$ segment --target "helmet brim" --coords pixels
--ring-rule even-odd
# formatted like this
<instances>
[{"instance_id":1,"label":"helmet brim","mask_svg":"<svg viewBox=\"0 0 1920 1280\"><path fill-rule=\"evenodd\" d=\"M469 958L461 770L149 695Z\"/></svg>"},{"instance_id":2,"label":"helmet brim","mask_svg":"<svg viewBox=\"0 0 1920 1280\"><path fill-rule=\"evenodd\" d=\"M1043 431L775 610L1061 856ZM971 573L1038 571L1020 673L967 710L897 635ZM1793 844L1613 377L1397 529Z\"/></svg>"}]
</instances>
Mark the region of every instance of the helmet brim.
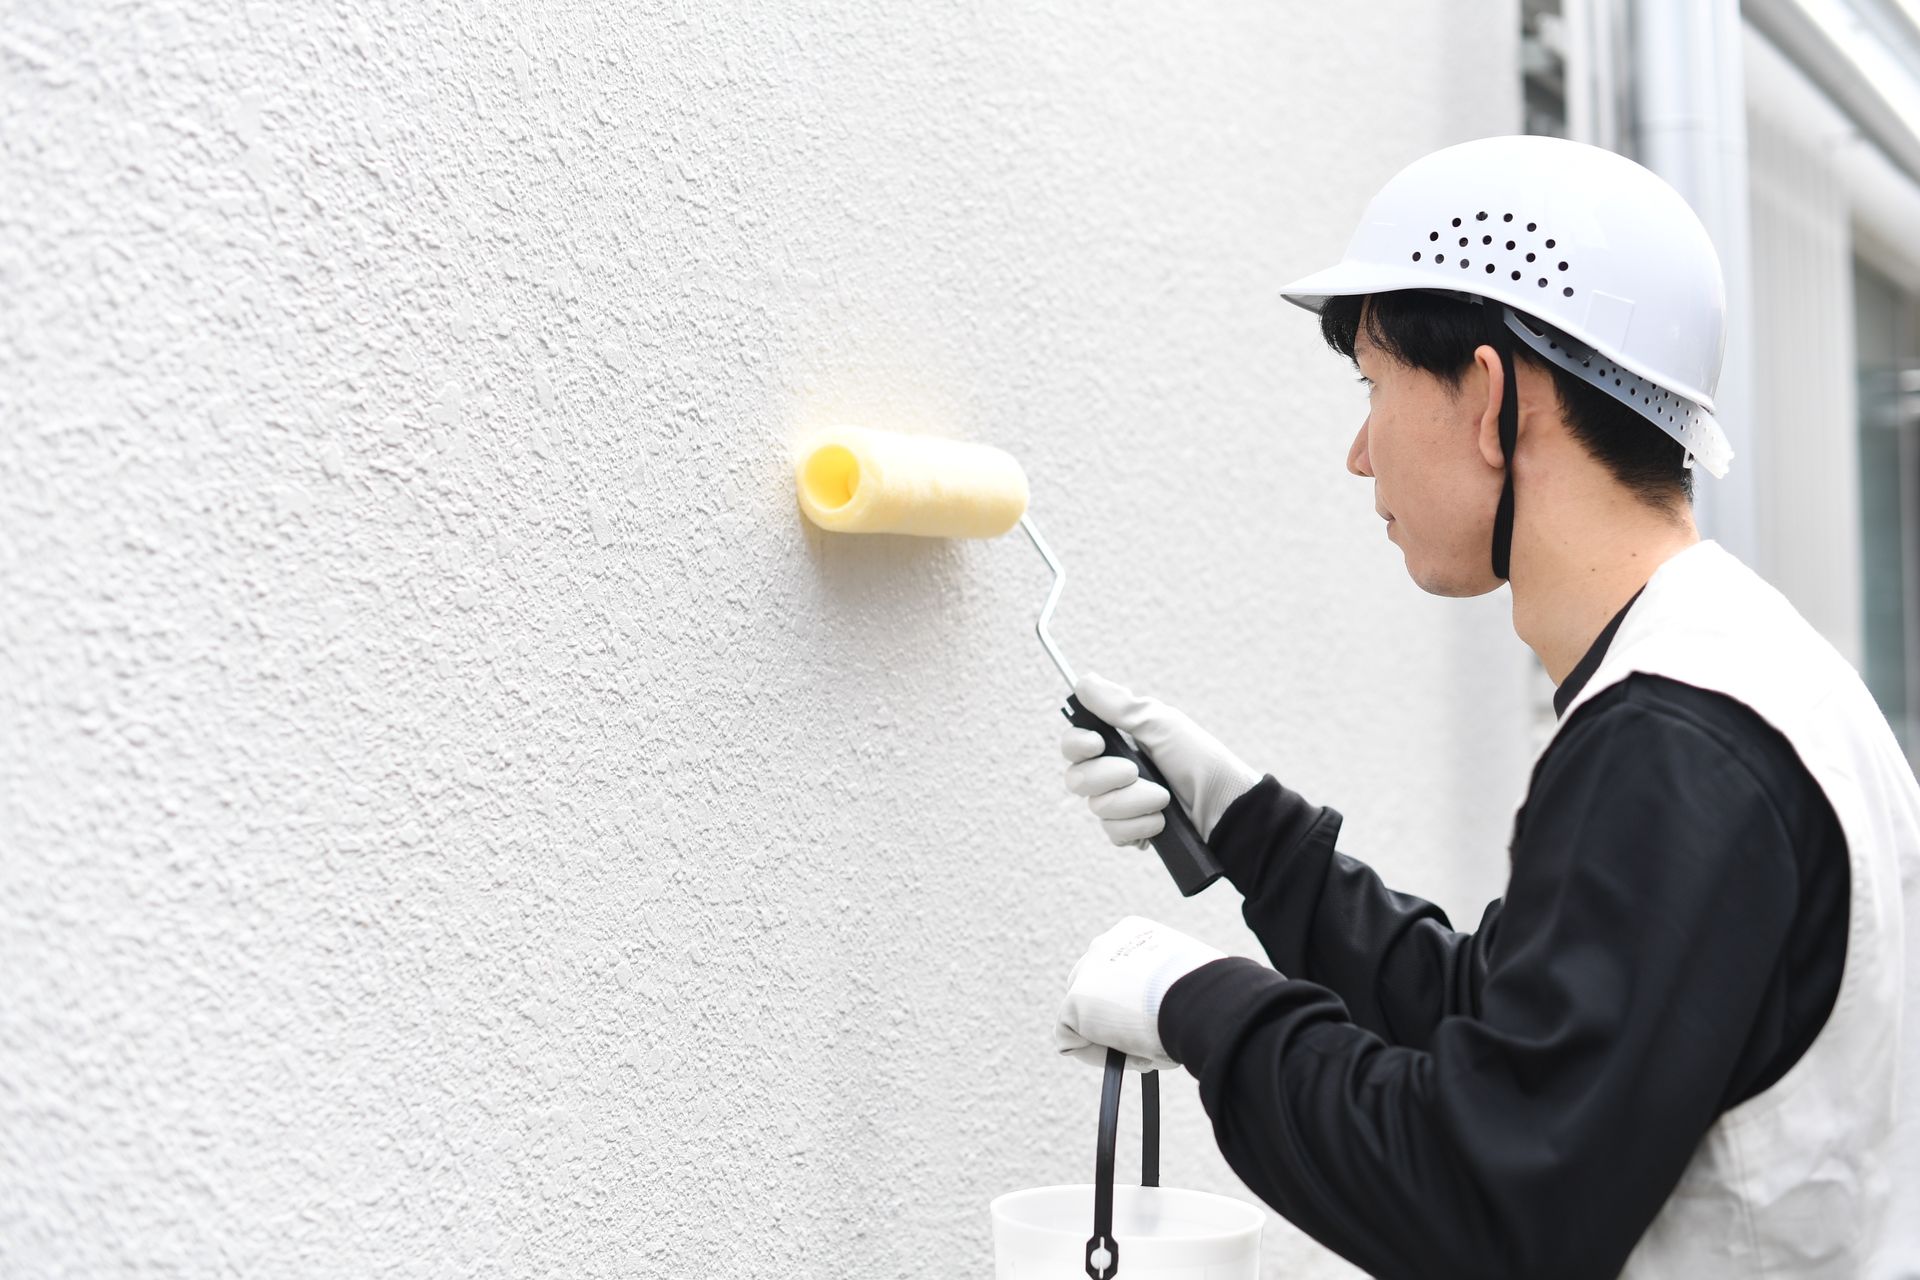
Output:
<instances>
[{"instance_id":1,"label":"helmet brim","mask_svg":"<svg viewBox=\"0 0 1920 1280\"><path fill-rule=\"evenodd\" d=\"M1317 314L1328 299L1412 289L1433 291L1434 283L1430 276L1414 277L1408 273L1368 264L1343 262L1300 278L1283 287L1279 292L1286 301Z\"/></svg>"}]
</instances>

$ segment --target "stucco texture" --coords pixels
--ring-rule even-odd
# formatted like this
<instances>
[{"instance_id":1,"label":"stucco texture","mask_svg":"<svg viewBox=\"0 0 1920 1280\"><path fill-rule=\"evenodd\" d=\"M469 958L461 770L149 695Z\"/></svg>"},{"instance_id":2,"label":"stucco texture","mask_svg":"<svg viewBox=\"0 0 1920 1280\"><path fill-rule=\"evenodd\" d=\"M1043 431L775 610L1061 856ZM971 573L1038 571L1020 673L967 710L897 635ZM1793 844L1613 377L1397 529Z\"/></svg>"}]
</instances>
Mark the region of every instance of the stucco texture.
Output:
<instances>
[{"instance_id":1,"label":"stucco texture","mask_svg":"<svg viewBox=\"0 0 1920 1280\"><path fill-rule=\"evenodd\" d=\"M23 0L0 21L0 972L0 1272L8 1276L894 1276L987 1273L990 1197L1089 1173L1098 1074L1048 1049L1065 973L1095 932L1136 911L1257 956L1228 885L1182 901L1150 854L1113 851L1058 775L1059 679L1030 630L1048 575L1024 539L958 543L822 534L797 515L788 450L809 426L844 421L995 443L1024 461L1038 518L1072 574L1055 632L1077 663L1174 701L1263 768L1348 813L1351 847L1471 920L1502 882L1505 836L1526 769L1527 671L1500 597L1460 604L1420 596L1343 461L1361 393L1276 286L1336 255L1369 192L1415 154L1517 122L1512 5L829 5L57 4ZM1184 1074L1168 1081L1167 1181L1239 1195ZM1348 1275L1348 1269L1272 1217L1271 1274Z\"/></svg>"}]
</instances>

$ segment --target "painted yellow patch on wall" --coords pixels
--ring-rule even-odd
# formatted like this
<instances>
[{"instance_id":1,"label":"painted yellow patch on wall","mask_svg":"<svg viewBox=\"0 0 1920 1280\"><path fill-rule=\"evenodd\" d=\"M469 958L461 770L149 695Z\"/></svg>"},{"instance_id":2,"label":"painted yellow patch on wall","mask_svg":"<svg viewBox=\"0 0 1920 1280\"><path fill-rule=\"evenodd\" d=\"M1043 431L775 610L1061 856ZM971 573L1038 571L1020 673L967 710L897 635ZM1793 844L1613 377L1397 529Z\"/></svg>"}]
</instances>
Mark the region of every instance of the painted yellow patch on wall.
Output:
<instances>
[{"instance_id":1,"label":"painted yellow patch on wall","mask_svg":"<svg viewBox=\"0 0 1920 1280\"><path fill-rule=\"evenodd\" d=\"M1023 468L1010 454L990 446L927 436L914 436L845 425L817 432L801 446L795 463L801 510L818 526L836 532L896 533L932 537L993 538L1012 530L1028 506L1029 490Z\"/></svg>"}]
</instances>

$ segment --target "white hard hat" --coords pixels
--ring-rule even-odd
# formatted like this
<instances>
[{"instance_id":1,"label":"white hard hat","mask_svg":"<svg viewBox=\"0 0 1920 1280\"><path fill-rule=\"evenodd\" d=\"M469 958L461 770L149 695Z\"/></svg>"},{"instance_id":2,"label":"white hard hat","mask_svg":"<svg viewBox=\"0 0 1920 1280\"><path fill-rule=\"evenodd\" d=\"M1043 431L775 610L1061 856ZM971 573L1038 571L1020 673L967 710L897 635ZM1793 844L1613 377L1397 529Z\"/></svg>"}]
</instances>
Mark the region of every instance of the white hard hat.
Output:
<instances>
[{"instance_id":1,"label":"white hard hat","mask_svg":"<svg viewBox=\"0 0 1920 1280\"><path fill-rule=\"evenodd\" d=\"M1403 168L1373 197L1341 262L1283 287L1286 299L1317 313L1327 298L1417 289L1466 294L1507 304L1507 326L1541 356L1626 403L1680 442L1694 461L1717 477L1724 475L1733 451L1712 410L1724 346L1726 303L1721 265L1705 227L1677 191L1642 165L1602 148L1550 137L1514 136L1476 140L1436 151ZM1513 311L1533 316L1559 333L1542 335Z\"/></svg>"}]
</instances>

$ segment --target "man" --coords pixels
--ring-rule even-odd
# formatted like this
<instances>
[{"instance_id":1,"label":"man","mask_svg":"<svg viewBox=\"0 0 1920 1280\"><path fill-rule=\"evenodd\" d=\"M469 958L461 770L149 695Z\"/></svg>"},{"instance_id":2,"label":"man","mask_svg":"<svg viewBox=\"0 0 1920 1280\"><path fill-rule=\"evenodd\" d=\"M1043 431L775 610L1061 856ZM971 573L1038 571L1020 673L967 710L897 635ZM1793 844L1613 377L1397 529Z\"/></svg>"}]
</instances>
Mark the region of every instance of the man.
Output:
<instances>
[{"instance_id":1,"label":"man","mask_svg":"<svg viewBox=\"0 0 1920 1280\"><path fill-rule=\"evenodd\" d=\"M1690 502L1695 463L1719 475L1731 457L1710 401L1723 345L1724 288L1708 235L1675 191L1630 160L1559 139L1498 137L1447 149L1410 165L1375 196L1342 263L1286 288L1372 387L1347 467L1374 482L1375 507L1422 590L1461 598L1511 586L1514 624L1557 685L1558 723L1513 826L1509 887L1472 934L1454 932L1436 906L1392 891L1338 846L1340 817L1253 770L1181 713L1089 674L1076 689L1084 705L1132 735L1157 763L1236 887L1273 970L1133 917L1100 937L1074 970L1055 1036L1061 1050L1096 1062L1112 1046L1143 1068L1183 1063L1195 1077L1223 1153L1248 1186L1314 1237L1378 1276L1884 1276L1920 1274L1913 944L1905 929L1920 890L1920 788L1857 674L1769 586L1694 529ZM1157 834L1169 796L1083 730L1067 731L1068 779L1120 845Z\"/></svg>"}]
</instances>

